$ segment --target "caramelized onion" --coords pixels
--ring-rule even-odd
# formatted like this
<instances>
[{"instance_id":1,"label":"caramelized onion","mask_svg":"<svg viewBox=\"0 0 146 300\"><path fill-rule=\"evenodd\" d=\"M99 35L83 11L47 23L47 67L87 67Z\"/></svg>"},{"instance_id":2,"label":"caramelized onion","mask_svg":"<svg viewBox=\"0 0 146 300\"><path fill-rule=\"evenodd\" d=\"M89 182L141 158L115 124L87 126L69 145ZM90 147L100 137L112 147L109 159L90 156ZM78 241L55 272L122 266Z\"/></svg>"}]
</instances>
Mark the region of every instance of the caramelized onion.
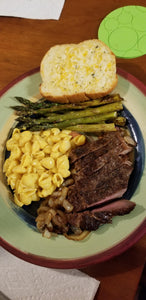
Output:
<instances>
[{"instance_id":1,"label":"caramelized onion","mask_svg":"<svg viewBox=\"0 0 146 300\"><path fill-rule=\"evenodd\" d=\"M80 235L72 234L69 235L65 233L64 234L65 237L70 240L79 241L83 240L86 236L87 237L90 232L91 231L85 231L87 230L83 231Z\"/></svg>"}]
</instances>

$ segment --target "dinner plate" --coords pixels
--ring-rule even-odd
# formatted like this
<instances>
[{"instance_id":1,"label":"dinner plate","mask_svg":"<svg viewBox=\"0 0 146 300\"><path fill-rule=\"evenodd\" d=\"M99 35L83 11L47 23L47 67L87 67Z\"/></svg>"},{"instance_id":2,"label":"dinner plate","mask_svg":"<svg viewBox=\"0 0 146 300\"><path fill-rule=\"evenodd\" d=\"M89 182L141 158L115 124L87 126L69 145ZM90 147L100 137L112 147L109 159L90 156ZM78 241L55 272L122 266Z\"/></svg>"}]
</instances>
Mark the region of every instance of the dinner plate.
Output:
<instances>
[{"instance_id":1,"label":"dinner plate","mask_svg":"<svg viewBox=\"0 0 146 300\"><path fill-rule=\"evenodd\" d=\"M120 254L126 250L139 240L145 233L145 228L146 222L145 218L146 204L145 198L146 190L145 153L146 131L146 123L145 119L146 105L145 97L146 91L144 84L130 74L118 68L118 84L114 91L122 96L125 100L123 113L127 118L130 130L137 143L135 164L134 171L130 180L127 192L126 197L136 203L136 207L130 214L122 216L117 216L113 218L112 224L106 224L102 226L96 231L89 234L84 240L79 242L66 239L64 236L59 235L50 239L44 238L36 229L33 217L30 212L24 208L17 207L12 201L12 195L6 184L2 171L2 167L4 158L5 142L10 129L13 125L15 120L15 116L10 106L17 104L14 97L19 96L27 98L39 97L39 86L41 82L39 67L24 74L12 82L5 88L1 91L0 112L0 137L1 135L0 156L0 245L16 256L29 262L43 266L53 268L82 268L91 264L105 261L115 256Z\"/></svg>"}]
</instances>

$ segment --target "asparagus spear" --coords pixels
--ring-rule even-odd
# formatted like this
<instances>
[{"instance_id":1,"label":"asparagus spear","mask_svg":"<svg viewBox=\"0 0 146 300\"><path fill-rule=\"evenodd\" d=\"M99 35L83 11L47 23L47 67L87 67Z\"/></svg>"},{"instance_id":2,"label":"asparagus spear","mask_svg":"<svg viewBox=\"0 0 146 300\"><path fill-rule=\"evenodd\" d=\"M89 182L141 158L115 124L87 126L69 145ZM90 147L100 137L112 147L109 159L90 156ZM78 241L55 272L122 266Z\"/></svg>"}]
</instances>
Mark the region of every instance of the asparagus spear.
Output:
<instances>
[{"instance_id":1,"label":"asparagus spear","mask_svg":"<svg viewBox=\"0 0 146 300\"><path fill-rule=\"evenodd\" d=\"M89 108L79 111L73 111L62 114L62 115L53 113L48 116L48 121L53 122L62 122L60 121L75 119L83 117L92 116L99 114L107 113L109 112L118 111L123 109L123 106L121 102L116 102L118 103L113 103L105 105L98 107L93 108Z\"/></svg>"},{"instance_id":2,"label":"asparagus spear","mask_svg":"<svg viewBox=\"0 0 146 300\"><path fill-rule=\"evenodd\" d=\"M92 100L91 100L84 102L77 103L76 105L84 106L89 107L101 105L110 103L115 102L123 101L124 99L118 94L110 94L112 95L107 95L107 96Z\"/></svg>"},{"instance_id":3,"label":"asparagus spear","mask_svg":"<svg viewBox=\"0 0 146 300\"><path fill-rule=\"evenodd\" d=\"M120 116L116 118L115 119L114 121L115 125L120 126L125 126L126 124L126 118L121 116Z\"/></svg>"},{"instance_id":4,"label":"asparagus spear","mask_svg":"<svg viewBox=\"0 0 146 300\"><path fill-rule=\"evenodd\" d=\"M123 106L121 102L116 102L118 103L113 103L105 105L98 107L93 108L89 108L79 111L73 111L62 114L60 114L50 113L48 117L46 119L42 118L37 118L41 120L42 120L42 122L52 123L53 122L57 123L60 122L67 120L77 119L79 118L93 116L106 113L115 111L119 111L123 109ZM21 117L21 115L18 119L18 121L22 121L22 123L25 119L27 122L28 118L27 116Z\"/></svg>"},{"instance_id":5,"label":"asparagus spear","mask_svg":"<svg viewBox=\"0 0 146 300\"><path fill-rule=\"evenodd\" d=\"M33 124L33 126L28 124L21 124L20 126L16 126L21 130L26 130L37 131L48 130L46 129L56 128L63 129L65 128L69 130L83 132L101 132L112 131L116 131L116 128L114 123L107 123L89 124L81 124L72 126L64 127L60 126L62 125L57 126L57 124L49 124L46 123L42 124Z\"/></svg>"},{"instance_id":6,"label":"asparagus spear","mask_svg":"<svg viewBox=\"0 0 146 300\"><path fill-rule=\"evenodd\" d=\"M123 100L123 98L121 98L119 94L111 95L106 97L88 101L82 103L82 102L74 104L59 104L53 103L51 104L48 100L48 103L41 102L37 103L39 102L34 103L29 100L26 99L21 97L15 97L18 101L25 105L26 106L13 106L11 107L17 111L24 111L25 113L25 108L27 113L28 113L30 109L30 114L35 114L45 115L51 112L61 111L68 110L78 110L83 109L89 107L100 106L104 104L110 104L108 103L118 102Z\"/></svg>"},{"instance_id":7,"label":"asparagus spear","mask_svg":"<svg viewBox=\"0 0 146 300\"><path fill-rule=\"evenodd\" d=\"M114 113L111 118L111 114L110 116L110 120L113 116L114 119L116 117L115 112L116 111L121 110L123 107L121 103L117 102L118 103L114 103L106 105L96 108L88 109L81 111L77 112L73 112L67 113L63 115L51 114L52 115L48 118L37 118L39 119L34 118L34 119L27 116L21 116L16 120L20 123L19 126L27 128L35 127L38 124L42 131L44 127L50 128L55 127L62 128L66 128L64 127L68 126L81 123L95 123L103 121L108 119L107 116L108 113L114 112ZM49 127L49 123L53 123L53 126L51 124ZM64 124L63 121L67 121ZM92 122L92 117L94 121ZM89 117L88 118L88 119L85 118Z\"/></svg>"},{"instance_id":8,"label":"asparagus spear","mask_svg":"<svg viewBox=\"0 0 146 300\"><path fill-rule=\"evenodd\" d=\"M93 124L88 126L88 130L94 131L96 125L92 123L101 123L112 120L113 123L103 124L99 125L110 125L104 127L111 128L111 125L113 129L113 124L123 126L125 125L125 120L121 117L117 117L117 111L124 109L121 100L124 100L118 95L120 94L115 94L98 99L76 104L58 104L56 103L50 104L48 100L47 107L44 106L44 100L36 103L34 103L27 99L20 97L15 97L19 101L26 106L14 106L18 110L19 118L17 119L18 123L18 127L22 130L30 130L34 131L39 130L43 130L54 127L60 128L60 129L79 126L79 132L81 124ZM63 111L76 107L80 110L72 110L63 114ZM55 113L55 111L61 112L62 114ZM42 113L42 115L46 117L40 117ZM85 125L82 125L84 129ZM28 112L30 114L28 117ZM97 130L98 132L98 125Z\"/></svg>"},{"instance_id":9,"label":"asparagus spear","mask_svg":"<svg viewBox=\"0 0 146 300\"><path fill-rule=\"evenodd\" d=\"M77 119L67 120L57 123L47 123L47 120L44 118L38 119L34 119L28 118L27 117L26 122L24 118L23 126L28 127L40 126L42 131L45 127L49 128L56 127L62 129L68 127L66 126L70 126L80 124L86 124L99 123L103 122L107 120L112 120L116 118L117 116L117 112L109 112L111 113L97 115L90 117L79 118Z\"/></svg>"},{"instance_id":10,"label":"asparagus spear","mask_svg":"<svg viewBox=\"0 0 146 300\"><path fill-rule=\"evenodd\" d=\"M70 126L66 128L66 129L74 131L83 132L103 132L112 131L116 131L116 128L114 123L110 123L108 124L94 124L80 125Z\"/></svg>"},{"instance_id":11,"label":"asparagus spear","mask_svg":"<svg viewBox=\"0 0 146 300\"><path fill-rule=\"evenodd\" d=\"M31 112L31 115L33 111L28 107L26 106L21 106L23 105L19 106L21 105L17 106L10 106L10 108L11 108L18 112L18 114L22 112L26 114L27 113Z\"/></svg>"},{"instance_id":12,"label":"asparagus spear","mask_svg":"<svg viewBox=\"0 0 146 300\"><path fill-rule=\"evenodd\" d=\"M15 99L21 103L22 104L26 106L24 107L28 107L30 109L38 109L45 106L46 107L50 107L52 105L57 105L56 103L52 103L48 101L46 102L45 103L46 99L44 98L42 98L41 101L35 102L33 102L25 98L16 96Z\"/></svg>"},{"instance_id":13,"label":"asparagus spear","mask_svg":"<svg viewBox=\"0 0 146 300\"><path fill-rule=\"evenodd\" d=\"M86 102L83 104L80 103L80 105L68 104L64 104L59 105L59 103L57 106L53 106L48 108L43 108L33 112L33 114L45 115L46 116L51 114L49 113L56 112L61 112L65 110L80 110L85 109L89 107L100 106L102 105L111 103L115 102L119 102L122 100L119 98L112 98L108 99L102 99L104 100L99 99L91 101Z\"/></svg>"},{"instance_id":14,"label":"asparagus spear","mask_svg":"<svg viewBox=\"0 0 146 300\"><path fill-rule=\"evenodd\" d=\"M76 105L70 104L59 104L55 106L44 106L44 108L39 108L39 107L34 109L30 109L30 107L26 106L12 106L10 107L18 112L18 114L24 115L26 114L33 115L38 114L36 115L41 115L46 116L51 114L49 113L58 112L64 112L66 110L80 110L85 108L89 106Z\"/></svg>"}]
</instances>

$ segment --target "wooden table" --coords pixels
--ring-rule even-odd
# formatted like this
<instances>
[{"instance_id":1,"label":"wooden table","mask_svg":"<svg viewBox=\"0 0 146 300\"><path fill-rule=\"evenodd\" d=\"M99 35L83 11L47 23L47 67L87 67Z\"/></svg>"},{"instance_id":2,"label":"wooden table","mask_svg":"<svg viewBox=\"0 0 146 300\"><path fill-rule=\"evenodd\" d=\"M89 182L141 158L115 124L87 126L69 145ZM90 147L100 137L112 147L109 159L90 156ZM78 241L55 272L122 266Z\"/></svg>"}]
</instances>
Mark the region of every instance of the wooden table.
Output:
<instances>
[{"instance_id":1,"label":"wooden table","mask_svg":"<svg viewBox=\"0 0 146 300\"><path fill-rule=\"evenodd\" d=\"M103 18L114 9L127 5L138 5L145 6L145 0L114 0L108 0L102 1L92 0L88 1L82 0L66 0L61 16L59 20L35 20L7 17L0 17L0 90L4 88L7 84L22 74L34 68L38 67L43 56L50 46L57 44L76 42L97 37L98 28ZM142 272L144 266L146 249L146 237L142 237L137 243L124 253L108 261L87 268L82 271L102 281L100 287L95 298L99 300L133 300L135 295ZM142 56L134 59L117 59L117 66L132 74L146 85L146 57Z\"/></svg>"}]
</instances>

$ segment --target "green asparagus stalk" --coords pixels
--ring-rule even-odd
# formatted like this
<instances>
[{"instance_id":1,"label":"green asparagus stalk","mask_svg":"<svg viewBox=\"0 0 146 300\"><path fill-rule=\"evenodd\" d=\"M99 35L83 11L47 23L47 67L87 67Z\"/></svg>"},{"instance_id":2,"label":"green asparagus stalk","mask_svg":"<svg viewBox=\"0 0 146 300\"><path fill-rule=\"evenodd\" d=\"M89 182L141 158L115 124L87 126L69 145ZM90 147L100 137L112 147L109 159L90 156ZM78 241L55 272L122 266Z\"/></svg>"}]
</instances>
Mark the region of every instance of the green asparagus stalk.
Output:
<instances>
[{"instance_id":1,"label":"green asparagus stalk","mask_svg":"<svg viewBox=\"0 0 146 300\"><path fill-rule=\"evenodd\" d=\"M19 106L21 105L18 106L16 105L14 106L10 106L10 108L12 108L14 110L18 112L18 114L22 112L25 113L23 114L30 113L30 111L32 115L33 112L30 108L26 106L21 106L23 105Z\"/></svg>"},{"instance_id":2,"label":"green asparagus stalk","mask_svg":"<svg viewBox=\"0 0 146 300\"><path fill-rule=\"evenodd\" d=\"M72 131L85 132L103 132L112 131L116 131L116 128L114 123L110 123L108 124L94 124L80 125L70 126L65 129L67 129Z\"/></svg>"},{"instance_id":3,"label":"green asparagus stalk","mask_svg":"<svg viewBox=\"0 0 146 300\"><path fill-rule=\"evenodd\" d=\"M56 103L52 103L48 101L44 103L44 101L47 99L43 98L42 97L41 101L33 102L25 98L16 96L15 99L20 102L20 103L24 105L30 109L37 109L41 108L45 106L45 107L49 107L53 105L57 105Z\"/></svg>"},{"instance_id":4,"label":"green asparagus stalk","mask_svg":"<svg viewBox=\"0 0 146 300\"><path fill-rule=\"evenodd\" d=\"M21 111L25 112L25 109L27 113L32 114L46 115L52 113L50 112L55 112L59 111L61 112L65 110L78 110L83 109L89 107L99 106L115 102L119 102L123 100L123 98L121 98L119 94L115 94L115 95L108 96L106 97L79 103L73 104L60 104L54 105L52 102L52 104L48 101L49 104L42 102L37 103L39 102L34 103L27 99L20 97L15 97L18 101L25 105L26 106L13 106L11 107L17 111Z\"/></svg>"},{"instance_id":5,"label":"green asparagus stalk","mask_svg":"<svg viewBox=\"0 0 146 300\"><path fill-rule=\"evenodd\" d=\"M85 132L101 132L112 131L116 131L116 128L114 123L107 123L89 124L81 124L72 126L64 127L60 125L58 127L57 124L49 124L45 123L43 124L33 124L33 127L31 123L30 127L29 128L29 124L23 124L17 127L21 130L26 130L37 131L48 130L46 129L56 128L63 129L65 128L72 131Z\"/></svg>"},{"instance_id":6,"label":"green asparagus stalk","mask_svg":"<svg viewBox=\"0 0 146 300\"><path fill-rule=\"evenodd\" d=\"M79 111L72 111L65 113L61 115L61 114L50 113L47 119L47 122L53 123L51 122L61 122L66 120L77 119L77 118L93 116L98 114L102 114L115 111L119 111L123 109L123 107L122 102L113 103L105 105L98 107L93 108L89 108Z\"/></svg>"},{"instance_id":7,"label":"green asparagus stalk","mask_svg":"<svg viewBox=\"0 0 146 300\"><path fill-rule=\"evenodd\" d=\"M109 98L111 99L107 99L99 100L101 99L86 102L83 104L80 103L80 105L68 104L64 104L59 105L59 103L57 106L53 106L48 108L43 108L33 112L33 114L45 115L46 116L51 114L49 113L57 112L61 112L67 110L80 110L85 109L89 107L100 106L106 104L112 103L114 102L118 102L122 101L120 99L116 100L118 98Z\"/></svg>"},{"instance_id":8,"label":"green asparagus stalk","mask_svg":"<svg viewBox=\"0 0 146 300\"><path fill-rule=\"evenodd\" d=\"M97 106L110 103L122 101L125 100L118 94L110 94L112 95L107 95L107 96L92 100L91 100L84 102L80 102L78 105L78 103L75 105L83 106L84 108L84 106L88 107Z\"/></svg>"},{"instance_id":9,"label":"green asparagus stalk","mask_svg":"<svg viewBox=\"0 0 146 300\"><path fill-rule=\"evenodd\" d=\"M25 98L16 96L15 99L20 102L20 103L30 107L32 103L31 101Z\"/></svg>"},{"instance_id":10,"label":"green asparagus stalk","mask_svg":"<svg viewBox=\"0 0 146 300\"><path fill-rule=\"evenodd\" d=\"M116 118L115 119L114 121L115 125L119 126L123 126L122 127L126 125L126 118L121 116L120 116Z\"/></svg>"},{"instance_id":11,"label":"green asparagus stalk","mask_svg":"<svg viewBox=\"0 0 146 300\"><path fill-rule=\"evenodd\" d=\"M43 128L51 128L53 127L64 128L71 125L90 123L98 123L110 119L118 117L116 111L121 110L123 107L121 103L117 102L118 103L114 103L106 105L96 108L88 109L81 111L77 112L73 112L67 113L63 115L52 114L49 118L41 118L35 119L37 118L31 118L27 116L20 116L17 120L18 122L23 123L22 126L26 128L30 128L36 126L42 129L43 131ZM109 114L112 113L114 114Z\"/></svg>"},{"instance_id":12,"label":"green asparagus stalk","mask_svg":"<svg viewBox=\"0 0 146 300\"><path fill-rule=\"evenodd\" d=\"M62 129L67 128L73 128L72 130L82 131L89 130L89 132L114 130L116 125L120 126L124 126L126 121L124 117L117 117L117 112L123 109L122 100L118 93L114 95L109 95L102 98L75 104L61 104L53 103L51 104L48 100L48 103L44 102L45 98L39 101L34 103L27 99L20 97L15 98L24 105L18 106L13 106L14 109L17 110L19 116L17 119L18 123L18 127L22 130L32 130L30 131L44 130L55 127Z\"/></svg>"},{"instance_id":13,"label":"green asparagus stalk","mask_svg":"<svg viewBox=\"0 0 146 300\"><path fill-rule=\"evenodd\" d=\"M40 115L46 116L51 114L49 113L58 112L64 112L66 110L80 110L86 108L87 106L68 104L59 104L55 106L52 106L54 105L47 107L48 106L44 106L44 108L40 108L30 109L30 107L26 106L12 106L10 107L18 112L18 114L25 115L25 114L34 115L36 114L42 116Z\"/></svg>"},{"instance_id":14,"label":"green asparagus stalk","mask_svg":"<svg viewBox=\"0 0 146 300\"><path fill-rule=\"evenodd\" d=\"M99 123L103 122L107 120L114 120L117 116L117 112L111 112L106 114L96 115L91 117L77 118L79 119L66 120L58 123L47 123L47 121L45 118L37 119L33 119L27 118L25 123L25 119L22 126L31 127L29 128L40 125L42 131L44 127L50 128L55 127L56 127L60 129L67 128L65 127L79 124L86 124ZM46 125L48 124L48 126Z\"/></svg>"}]
</instances>

